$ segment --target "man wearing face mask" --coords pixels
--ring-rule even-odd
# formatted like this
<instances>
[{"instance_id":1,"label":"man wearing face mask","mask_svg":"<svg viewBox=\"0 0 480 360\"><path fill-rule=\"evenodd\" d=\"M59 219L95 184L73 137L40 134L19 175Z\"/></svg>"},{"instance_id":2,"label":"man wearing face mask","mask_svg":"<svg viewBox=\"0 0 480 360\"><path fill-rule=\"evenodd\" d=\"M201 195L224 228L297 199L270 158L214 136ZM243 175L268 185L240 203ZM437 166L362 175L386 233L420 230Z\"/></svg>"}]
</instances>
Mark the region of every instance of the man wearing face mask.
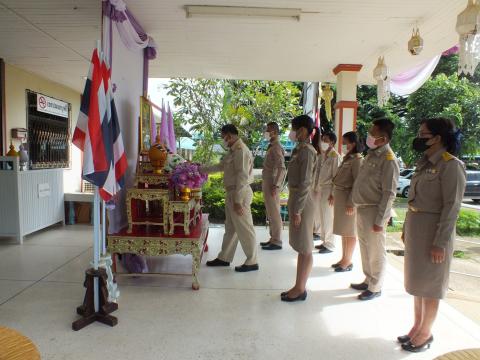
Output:
<instances>
[{"instance_id":1,"label":"man wearing face mask","mask_svg":"<svg viewBox=\"0 0 480 360\"><path fill-rule=\"evenodd\" d=\"M253 181L253 160L251 152L239 137L237 128L231 124L227 124L221 128L221 135L223 140L224 146L228 149L227 153L219 164L211 166L201 166L200 171L204 173L224 172L224 186L226 190L225 213L226 218L225 223L225 232L222 244L222 248L216 259L207 262L207 266L217 267L228 266L233 259L239 240L247 259L243 265L235 267L235 271L240 272L246 272L258 270L256 243L256 238L251 211L251 205L253 193L250 185Z\"/></svg>"},{"instance_id":2,"label":"man wearing face mask","mask_svg":"<svg viewBox=\"0 0 480 360\"><path fill-rule=\"evenodd\" d=\"M269 122L263 137L270 142L267 150L263 165L262 178L262 189L264 198L266 213L269 220L269 228L270 238L268 242L261 242L262 250L278 250L282 249L282 241L281 237L282 225L282 219L280 213L280 188L284 180L286 173L285 161L284 158L285 152L279 141L279 125L275 122Z\"/></svg>"},{"instance_id":3,"label":"man wearing face mask","mask_svg":"<svg viewBox=\"0 0 480 360\"><path fill-rule=\"evenodd\" d=\"M317 205L318 213L315 215L320 224L320 236L324 243L318 247L319 253L323 254L330 253L335 249L335 236L333 233L333 203L329 199L333 193L333 179L337 173L340 161L340 156L334 148L337 138L335 134L331 132L322 134L320 143L321 155L321 166L314 181L314 191L318 196L319 203Z\"/></svg>"},{"instance_id":4,"label":"man wearing face mask","mask_svg":"<svg viewBox=\"0 0 480 360\"><path fill-rule=\"evenodd\" d=\"M395 198L399 175L398 161L389 144L391 140L394 128L394 124L387 118L374 120L367 137L367 145L370 149L361 167L352 189L352 200L357 209L357 226L362 262L363 271L366 279L360 284L351 284L352 288L363 292L358 296L359 300L370 300L380 296L386 269L386 227L391 214L392 205Z\"/></svg>"}]
</instances>

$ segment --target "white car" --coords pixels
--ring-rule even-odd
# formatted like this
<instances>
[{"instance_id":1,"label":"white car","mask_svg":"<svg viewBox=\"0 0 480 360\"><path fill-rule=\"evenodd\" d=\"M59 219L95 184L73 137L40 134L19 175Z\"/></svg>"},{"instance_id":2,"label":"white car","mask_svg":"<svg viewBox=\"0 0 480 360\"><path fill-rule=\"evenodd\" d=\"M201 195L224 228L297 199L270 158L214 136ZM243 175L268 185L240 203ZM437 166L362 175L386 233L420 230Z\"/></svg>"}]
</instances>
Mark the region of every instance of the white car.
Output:
<instances>
[{"instance_id":1,"label":"white car","mask_svg":"<svg viewBox=\"0 0 480 360\"><path fill-rule=\"evenodd\" d=\"M411 173L405 176L400 176L397 188L397 194L402 196L404 197L408 197L408 193L409 193L411 179L413 175L413 171Z\"/></svg>"}]
</instances>

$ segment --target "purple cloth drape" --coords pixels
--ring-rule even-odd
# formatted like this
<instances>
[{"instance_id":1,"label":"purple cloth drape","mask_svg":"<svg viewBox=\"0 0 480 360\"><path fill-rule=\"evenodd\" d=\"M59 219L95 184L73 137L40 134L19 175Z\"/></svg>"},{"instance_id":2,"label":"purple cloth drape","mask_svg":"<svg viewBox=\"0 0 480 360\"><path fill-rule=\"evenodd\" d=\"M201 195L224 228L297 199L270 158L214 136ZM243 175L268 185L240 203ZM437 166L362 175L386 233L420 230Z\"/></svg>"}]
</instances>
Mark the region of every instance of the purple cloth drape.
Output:
<instances>
[{"instance_id":1,"label":"purple cloth drape","mask_svg":"<svg viewBox=\"0 0 480 360\"><path fill-rule=\"evenodd\" d=\"M169 149L170 150L169 138L169 134L168 117L164 102L162 99L161 123L160 128L160 137L161 143L165 144Z\"/></svg>"},{"instance_id":2,"label":"purple cloth drape","mask_svg":"<svg viewBox=\"0 0 480 360\"><path fill-rule=\"evenodd\" d=\"M171 110L169 103L168 106L168 111L167 115L168 119L168 133L169 143L170 149L172 153L176 153L177 152L176 145L176 140L174 127L174 123L173 114Z\"/></svg>"}]
</instances>

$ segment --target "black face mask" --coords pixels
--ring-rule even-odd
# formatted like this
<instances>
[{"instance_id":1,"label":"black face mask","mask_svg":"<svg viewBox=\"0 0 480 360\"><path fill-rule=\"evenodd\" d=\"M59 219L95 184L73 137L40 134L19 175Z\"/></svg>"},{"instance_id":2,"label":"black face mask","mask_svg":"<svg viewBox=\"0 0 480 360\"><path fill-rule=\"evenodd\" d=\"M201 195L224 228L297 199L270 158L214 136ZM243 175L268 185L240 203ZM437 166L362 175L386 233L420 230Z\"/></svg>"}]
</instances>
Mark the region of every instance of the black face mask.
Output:
<instances>
[{"instance_id":1,"label":"black face mask","mask_svg":"<svg viewBox=\"0 0 480 360\"><path fill-rule=\"evenodd\" d=\"M414 139L412 145L413 150L417 151L418 152L424 152L430 148L432 146L425 144L432 138L418 138L418 137Z\"/></svg>"}]
</instances>

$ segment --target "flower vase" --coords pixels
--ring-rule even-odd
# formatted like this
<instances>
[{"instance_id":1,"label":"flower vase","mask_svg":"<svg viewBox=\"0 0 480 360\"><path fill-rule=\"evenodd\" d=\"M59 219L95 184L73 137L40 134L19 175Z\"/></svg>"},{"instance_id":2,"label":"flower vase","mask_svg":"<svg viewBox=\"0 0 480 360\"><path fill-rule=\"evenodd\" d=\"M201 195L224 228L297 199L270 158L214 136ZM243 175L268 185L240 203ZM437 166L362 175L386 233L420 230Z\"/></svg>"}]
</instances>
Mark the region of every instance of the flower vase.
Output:
<instances>
[{"instance_id":1,"label":"flower vase","mask_svg":"<svg viewBox=\"0 0 480 360\"><path fill-rule=\"evenodd\" d=\"M188 202L190 199L191 189L187 187L183 187L185 188L180 189L180 200L186 202Z\"/></svg>"}]
</instances>

